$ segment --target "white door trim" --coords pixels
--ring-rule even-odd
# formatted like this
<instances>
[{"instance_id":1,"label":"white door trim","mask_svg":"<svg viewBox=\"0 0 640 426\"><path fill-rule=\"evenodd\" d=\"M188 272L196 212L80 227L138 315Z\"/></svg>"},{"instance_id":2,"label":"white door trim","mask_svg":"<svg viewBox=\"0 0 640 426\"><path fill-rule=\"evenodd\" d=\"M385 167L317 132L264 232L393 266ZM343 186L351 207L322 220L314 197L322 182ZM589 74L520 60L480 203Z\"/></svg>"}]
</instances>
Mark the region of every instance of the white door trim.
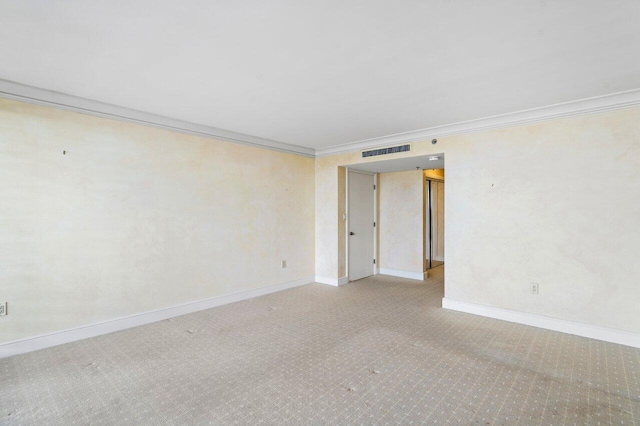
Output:
<instances>
[{"instance_id":1,"label":"white door trim","mask_svg":"<svg viewBox=\"0 0 640 426\"><path fill-rule=\"evenodd\" d=\"M377 275L379 268L379 263L377 255L378 254L377 249L378 244L377 243L377 237L378 233L377 231L378 227L377 214L377 209L378 203L377 199L378 187L378 173L374 173L374 204L373 208L374 216L373 214L374 221L373 234L374 232L373 239L373 250L374 258L373 271L373 275Z\"/></svg>"},{"instance_id":2,"label":"white door trim","mask_svg":"<svg viewBox=\"0 0 640 426\"><path fill-rule=\"evenodd\" d=\"M433 191L429 191L428 186L429 188L428 182L445 184L444 179L427 176L424 179L424 190L425 200L423 208L425 212L424 217L424 233L423 237L424 245L424 251L425 265L428 265L429 257L429 232L428 228L432 226L429 220L429 215L428 213L429 205L434 206ZM436 235L431 242L432 244L432 248L433 260L444 261L443 257L435 255L435 248L437 245L437 232ZM432 210L431 221L437 221L437 211ZM438 189L434 190L437 194ZM445 222L446 220L446 212L445 214ZM446 197L446 190L445 195Z\"/></svg>"},{"instance_id":3,"label":"white door trim","mask_svg":"<svg viewBox=\"0 0 640 426\"><path fill-rule=\"evenodd\" d=\"M346 250L345 259L345 274L347 278L347 281L349 281L349 219L350 215L349 206L349 175L350 171L349 167L345 167L346 171L345 176L345 183L346 187L345 194L346 199L345 204L346 217L345 224L345 252Z\"/></svg>"}]
</instances>

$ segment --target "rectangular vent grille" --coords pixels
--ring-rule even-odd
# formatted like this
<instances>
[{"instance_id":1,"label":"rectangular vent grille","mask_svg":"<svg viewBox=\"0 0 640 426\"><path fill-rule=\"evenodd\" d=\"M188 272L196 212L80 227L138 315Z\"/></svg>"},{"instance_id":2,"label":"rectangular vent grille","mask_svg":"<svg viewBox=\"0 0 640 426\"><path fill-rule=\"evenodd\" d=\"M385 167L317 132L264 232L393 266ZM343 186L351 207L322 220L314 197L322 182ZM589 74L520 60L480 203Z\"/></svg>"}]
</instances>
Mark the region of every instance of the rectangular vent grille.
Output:
<instances>
[{"instance_id":1,"label":"rectangular vent grille","mask_svg":"<svg viewBox=\"0 0 640 426\"><path fill-rule=\"evenodd\" d=\"M376 149L362 152L362 158L364 158L382 155L411 151L411 144L407 144L403 145L392 147Z\"/></svg>"}]
</instances>

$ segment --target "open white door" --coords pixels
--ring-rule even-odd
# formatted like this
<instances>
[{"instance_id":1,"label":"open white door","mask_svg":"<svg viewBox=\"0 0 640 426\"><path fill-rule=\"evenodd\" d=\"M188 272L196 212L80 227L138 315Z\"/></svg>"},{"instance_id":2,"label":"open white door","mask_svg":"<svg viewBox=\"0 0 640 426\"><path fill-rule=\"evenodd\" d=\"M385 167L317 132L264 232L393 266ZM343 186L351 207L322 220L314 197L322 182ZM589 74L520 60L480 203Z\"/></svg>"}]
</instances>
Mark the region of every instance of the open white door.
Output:
<instances>
[{"instance_id":1,"label":"open white door","mask_svg":"<svg viewBox=\"0 0 640 426\"><path fill-rule=\"evenodd\" d=\"M356 280L373 275L374 269L374 175L357 172L349 170L348 179L348 239L348 273L350 282Z\"/></svg>"}]
</instances>

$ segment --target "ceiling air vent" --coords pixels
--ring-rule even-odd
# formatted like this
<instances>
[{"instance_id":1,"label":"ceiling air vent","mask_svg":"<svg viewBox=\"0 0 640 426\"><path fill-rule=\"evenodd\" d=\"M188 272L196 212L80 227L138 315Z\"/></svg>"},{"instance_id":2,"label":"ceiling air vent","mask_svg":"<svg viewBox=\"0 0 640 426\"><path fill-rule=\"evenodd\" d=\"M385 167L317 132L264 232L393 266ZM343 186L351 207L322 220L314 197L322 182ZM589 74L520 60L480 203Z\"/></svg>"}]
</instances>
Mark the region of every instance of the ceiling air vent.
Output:
<instances>
[{"instance_id":1,"label":"ceiling air vent","mask_svg":"<svg viewBox=\"0 0 640 426\"><path fill-rule=\"evenodd\" d=\"M391 147L376 149L366 151L362 151L362 158L372 157L375 156L384 155L403 152L407 152L411 151L411 147L410 143L405 145L402 145Z\"/></svg>"}]
</instances>

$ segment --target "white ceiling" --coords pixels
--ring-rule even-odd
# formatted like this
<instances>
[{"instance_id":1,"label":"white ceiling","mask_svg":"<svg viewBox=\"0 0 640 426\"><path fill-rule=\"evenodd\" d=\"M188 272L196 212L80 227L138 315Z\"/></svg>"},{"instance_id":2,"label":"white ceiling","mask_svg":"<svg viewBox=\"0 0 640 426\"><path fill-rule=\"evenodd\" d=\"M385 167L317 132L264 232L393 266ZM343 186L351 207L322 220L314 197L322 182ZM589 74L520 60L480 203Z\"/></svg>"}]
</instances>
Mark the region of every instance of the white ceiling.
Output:
<instances>
[{"instance_id":1,"label":"white ceiling","mask_svg":"<svg viewBox=\"0 0 640 426\"><path fill-rule=\"evenodd\" d=\"M0 0L0 78L195 123L317 149L361 140L640 88L640 0L453 1L363 0L296 1L126 0L97 1L77 0Z\"/></svg>"},{"instance_id":2,"label":"white ceiling","mask_svg":"<svg viewBox=\"0 0 640 426\"><path fill-rule=\"evenodd\" d=\"M441 154L436 154L421 156L400 158L384 159L365 163L360 163L348 166L352 170L362 171L372 173L381 173L405 171L419 169L427 170L436 169L445 169L444 154L440 153ZM432 157L438 157L438 160L428 160Z\"/></svg>"}]
</instances>

